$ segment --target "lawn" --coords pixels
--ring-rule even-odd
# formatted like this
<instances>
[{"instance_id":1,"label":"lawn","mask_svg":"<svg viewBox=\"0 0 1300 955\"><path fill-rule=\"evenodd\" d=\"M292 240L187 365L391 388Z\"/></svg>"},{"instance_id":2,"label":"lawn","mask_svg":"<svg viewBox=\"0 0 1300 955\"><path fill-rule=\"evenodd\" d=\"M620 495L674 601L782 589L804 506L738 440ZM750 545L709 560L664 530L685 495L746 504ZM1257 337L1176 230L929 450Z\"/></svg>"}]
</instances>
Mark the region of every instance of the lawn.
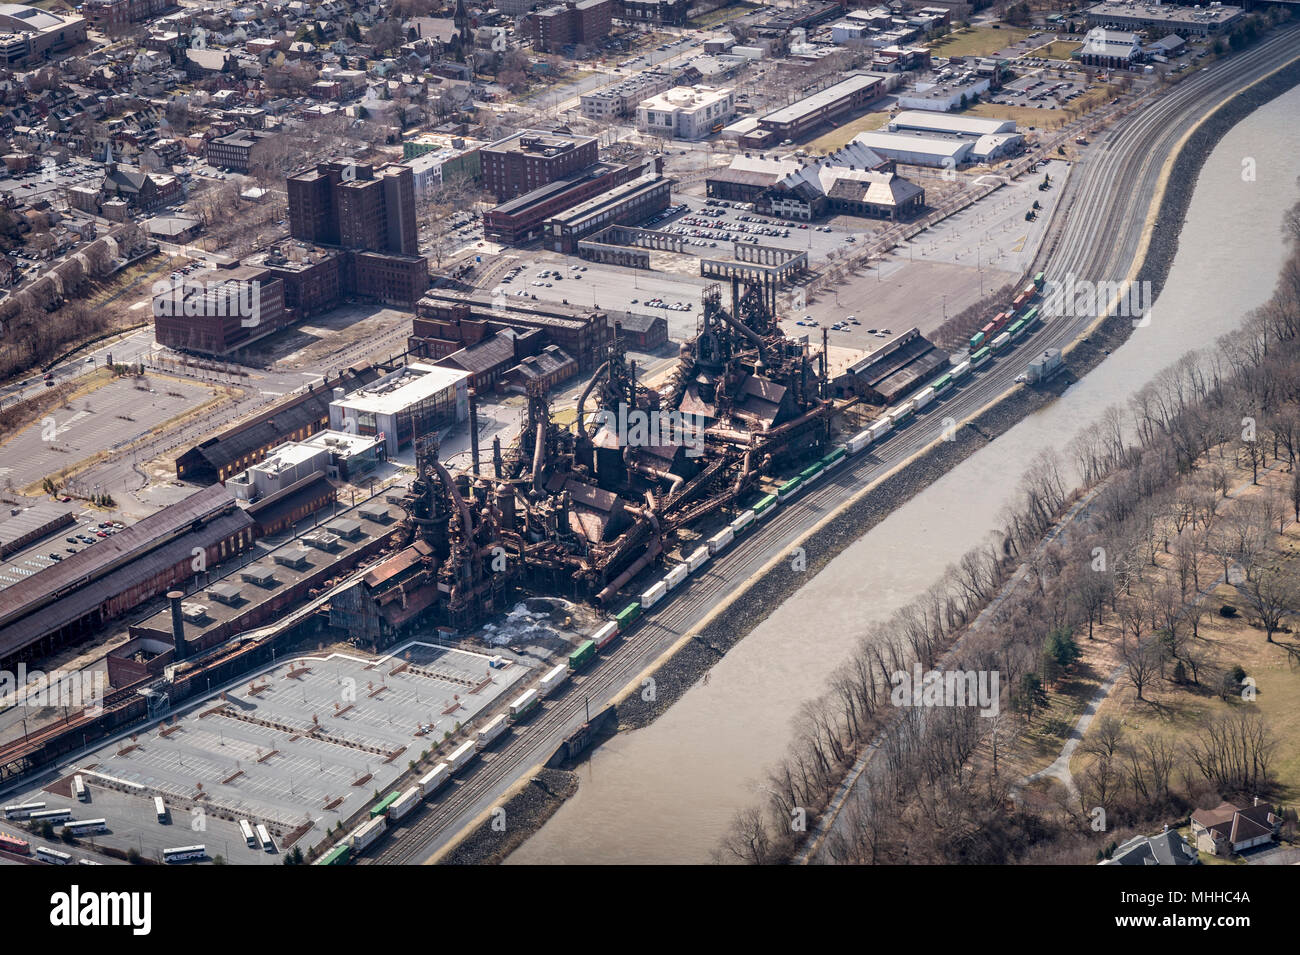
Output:
<instances>
[{"instance_id":1,"label":"lawn","mask_svg":"<svg viewBox=\"0 0 1300 955\"><path fill-rule=\"evenodd\" d=\"M869 113L838 127L808 143L805 148L812 153L826 154L843 147L859 133L879 129L886 125L890 117L888 111Z\"/></svg>"},{"instance_id":2,"label":"lawn","mask_svg":"<svg viewBox=\"0 0 1300 955\"><path fill-rule=\"evenodd\" d=\"M753 10L758 8L761 4L745 2L736 2L708 12L692 19L687 22L688 26L695 29L711 29Z\"/></svg>"},{"instance_id":3,"label":"lawn","mask_svg":"<svg viewBox=\"0 0 1300 955\"><path fill-rule=\"evenodd\" d=\"M1060 109L1053 110L1046 107L1039 109L1031 107L1002 104L980 103L967 109L964 114L991 118L1015 120L1021 133L1026 133L1032 125L1040 130L1056 128L1064 123L1068 118L1064 110Z\"/></svg>"},{"instance_id":4,"label":"lawn","mask_svg":"<svg viewBox=\"0 0 1300 955\"><path fill-rule=\"evenodd\" d=\"M1031 35L1034 31L1003 26L999 29L984 27L960 30L939 39L929 45L932 52L945 57L956 56L987 56L1010 46Z\"/></svg>"},{"instance_id":5,"label":"lawn","mask_svg":"<svg viewBox=\"0 0 1300 955\"><path fill-rule=\"evenodd\" d=\"M1036 49L1028 51L1027 56L1049 59L1068 61L1072 53L1083 45L1076 41L1063 41L1057 40Z\"/></svg>"}]
</instances>

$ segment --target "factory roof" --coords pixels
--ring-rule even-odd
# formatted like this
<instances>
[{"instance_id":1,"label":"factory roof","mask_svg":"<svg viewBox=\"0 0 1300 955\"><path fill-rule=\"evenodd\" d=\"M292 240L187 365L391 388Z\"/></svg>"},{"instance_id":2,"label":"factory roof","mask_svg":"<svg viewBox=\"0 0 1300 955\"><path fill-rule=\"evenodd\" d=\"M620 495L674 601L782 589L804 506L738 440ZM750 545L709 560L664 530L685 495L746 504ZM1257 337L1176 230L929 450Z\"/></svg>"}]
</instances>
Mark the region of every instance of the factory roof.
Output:
<instances>
[{"instance_id":1,"label":"factory roof","mask_svg":"<svg viewBox=\"0 0 1300 955\"><path fill-rule=\"evenodd\" d=\"M339 401L331 402L352 410L377 414L395 414L432 397L468 378L468 373L463 370L413 362L364 388L347 395Z\"/></svg>"},{"instance_id":2,"label":"factory roof","mask_svg":"<svg viewBox=\"0 0 1300 955\"><path fill-rule=\"evenodd\" d=\"M1015 131L1016 125L1015 120L959 115L927 110L906 110L899 113L890 120L889 131L912 130L978 136Z\"/></svg>"},{"instance_id":3,"label":"factory roof","mask_svg":"<svg viewBox=\"0 0 1300 955\"><path fill-rule=\"evenodd\" d=\"M762 118L765 123L784 124L796 122L807 115L829 106L861 90L884 83L882 77L867 73L858 73L847 77L835 84L796 102L767 114Z\"/></svg>"},{"instance_id":4,"label":"factory roof","mask_svg":"<svg viewBox=\"0 0 1300 955\"><path fill-rule=\"evenodd\" d=\"M957 137L951 138L924 135L919 133L876 131L867 131L857 135L853 141L885 154L897 152L907 152L941 156L950 156L957 159L970 150L971 144L969 139Z\"/></svg>"}]
</instances>

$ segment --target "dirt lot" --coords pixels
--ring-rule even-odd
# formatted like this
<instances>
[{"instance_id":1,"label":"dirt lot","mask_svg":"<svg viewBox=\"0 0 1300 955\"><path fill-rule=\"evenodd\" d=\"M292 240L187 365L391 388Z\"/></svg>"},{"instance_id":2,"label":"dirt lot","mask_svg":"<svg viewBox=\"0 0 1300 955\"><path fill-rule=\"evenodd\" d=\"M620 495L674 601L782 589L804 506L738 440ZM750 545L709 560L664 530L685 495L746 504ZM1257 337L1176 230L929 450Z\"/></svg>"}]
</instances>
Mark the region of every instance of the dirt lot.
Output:
<instances>
[{"instance_id":1,"label":"dirt lot","mask_svg":"<svg viewBox=\"0 0 1300 955\"><path fill-rule=\"evenodd\" d=\"M932 43L930 47L935 54L946 57L951 56L986 56L1010 46L1031 35L1034 31L1004 26L997 29L990 27L982 27L957 31Z\"/></svg>"},{"instance_id":2,"label":"dirt lot","mask_svg":"<svg viewBox=\"0 0 1300 955\"><path fill-rule=\"evenodd\" d=\"M868 113L837 128L809 142L805 147L809 153L826 154L841 148L851 141L855 136L862 132L880 129L887 124L890 115L888 111Z\"/></svg>"}]
</instances>

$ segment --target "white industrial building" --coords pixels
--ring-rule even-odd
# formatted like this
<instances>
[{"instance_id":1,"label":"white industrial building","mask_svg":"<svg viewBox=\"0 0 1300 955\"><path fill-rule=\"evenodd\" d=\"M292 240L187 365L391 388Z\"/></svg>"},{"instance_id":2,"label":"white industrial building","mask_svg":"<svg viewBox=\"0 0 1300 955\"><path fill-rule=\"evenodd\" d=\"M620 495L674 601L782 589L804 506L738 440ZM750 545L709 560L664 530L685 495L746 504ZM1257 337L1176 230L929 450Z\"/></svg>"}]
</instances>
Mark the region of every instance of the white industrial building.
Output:
<instances>
[{"instance_id":1,"label":"white industrial building","mask_svg":"<svg viewBox=\"0 0 1300 955\"><path fill-rule=\"evenodd\" d=\"M977 137L1005 133L1014 133L1016 129L1015 120L948 114L925 110L906 110L895 115L890 121L888 127L889 131L914 131Z\"/></svg>"},{"instance_id":2,"label":"white industrial building","mask_svg":"<svg viewBox=\"0 0 1300 955\"><path fill-rule=\"evenodd\" d=\"M339 388L329 406L330 429L383 438L387 455L394 456L402 447L410 446L415 435L433 432L468 419L468 373L462 370L419 363L411 363L357 391L344 395Z\"/></svg>"},{"instance_id":3,"label":"white industrial building","mask_svg":"<svg viewBox=\"0 0 1300 955\"><path fill-rule=\"evenodd\" d=\"M900 163L913 165L955 168L971 162L971 154L976 144L968 138L953 137L949 138L915 132L867 131L856 136L851 142L865 146L876 153Z\"/></svg>"},{"instance_id":4,"label":"white industrial building","mask_svg":"<svg viewBox=\"0 0 1300 955\"><path fill-rule=\"evenodd\" d=\"M287 442L273 449L264 460L227 479L225 483L237 500L255 501L284 489L317 472L323 472L332 479L349 480L367 470L383 457L383 444L377 437L351 434L342 431L324 430L305 440Z\"/></svg>"},{"instance_id":5,"label":"white industrial building","mask_svg":"<svg viewBox=\"0 0 1300 955\"><path fill-rule=\"evenodd\" d=\"M715 88L703 86L674 88L641 102L637 109L637 127L640 132L686 140L698 140L720 130L735 115L735 97L732 88Z\"/></svg>"},{"instance_id":6,"label":"white industrial building","mask_svg":"<svg viewBox=\"0 0 1300 955\"><path fill-rule=\"evenodd\" d=\"M949 83L930 83L918 82L913 91L900 94L897 99L898 106L905 110L923 110L943 112L950 111L962 105L963 96L968 103L976 96L986 93L990 87L990 78L977 78L969 81Z\"/></svg>"}]
</instances>

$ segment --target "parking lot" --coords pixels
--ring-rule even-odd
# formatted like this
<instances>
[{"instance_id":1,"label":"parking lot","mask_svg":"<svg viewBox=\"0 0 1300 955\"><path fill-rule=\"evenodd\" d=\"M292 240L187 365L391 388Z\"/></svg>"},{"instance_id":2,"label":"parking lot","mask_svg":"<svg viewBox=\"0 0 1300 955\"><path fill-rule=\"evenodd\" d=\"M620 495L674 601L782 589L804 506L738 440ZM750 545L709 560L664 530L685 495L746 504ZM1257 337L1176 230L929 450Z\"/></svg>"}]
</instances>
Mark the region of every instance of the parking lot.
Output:
<instances>
[{"instance_id":1,"label":"parking lot","mask_svg":"<svg viewBox=\"0 0 1300 955\"><path fill-rule=\"evenodd\" d=\"M321 841L325 831L373 803L423 753L511 691L532 669L512 658L503 669L490 667L491 656L415 641L380 659L342 653L294 658L222 690L177 717L101 747L60 768L57 778L27 793L6 795L5 804L42 801L50 808L71 808L75 819L104 818L110 831L84 840L158 860L166 847L205 844L208 856L242 864L281 864L281 853L297 842L305 848ZM267 825L277 846L272 853L246 846L238 825L240 818ZM71 798L71 776L80 772L90 791L87 804ZM161 795L168 809L165 823L158 822L153 799Z\"/></svg>"}]
</instances>

